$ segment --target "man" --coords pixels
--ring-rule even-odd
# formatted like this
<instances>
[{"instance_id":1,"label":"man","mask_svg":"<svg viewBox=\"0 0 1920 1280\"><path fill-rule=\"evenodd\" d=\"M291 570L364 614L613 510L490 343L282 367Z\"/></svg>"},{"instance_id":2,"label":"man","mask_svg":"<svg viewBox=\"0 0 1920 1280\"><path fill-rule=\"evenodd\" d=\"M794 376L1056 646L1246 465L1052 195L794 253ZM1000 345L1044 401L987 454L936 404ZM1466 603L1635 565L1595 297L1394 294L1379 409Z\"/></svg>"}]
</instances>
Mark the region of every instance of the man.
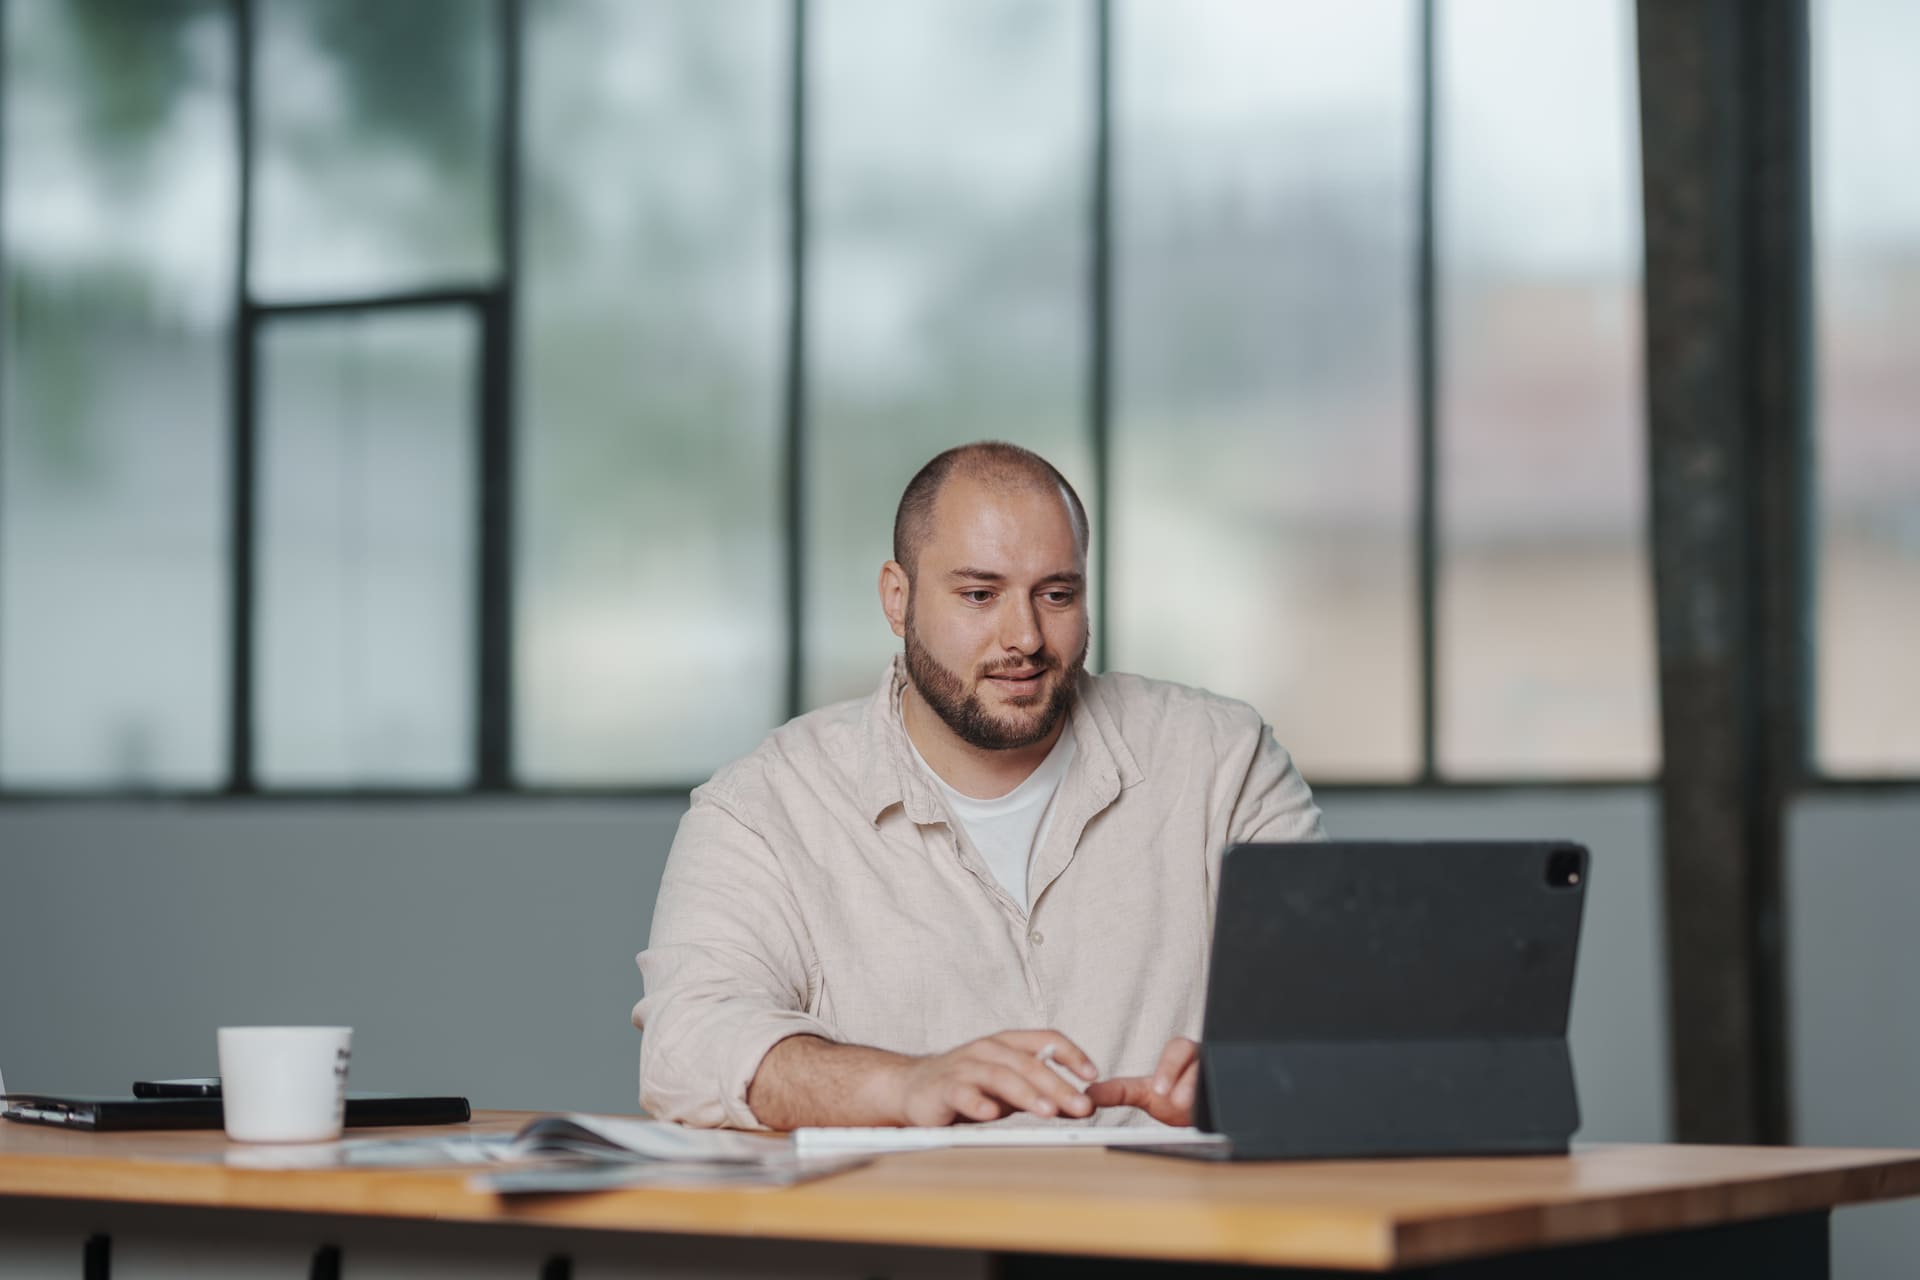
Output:
<instances>
[{"instance_id":1,"label":"man","mask_svg":"<svg viewBox=\"0 0 1920 1280\"><path fill-rule=\"evenodd\" d=\"M642 969L640 1104L654 1116L695 1124L788 1129L804 1125L933 1125L1024 1116L1123 1123L1190 1122L1215 882L1223 849L1239 841L1321 838L1319 813L1301 776L1252 708L1201 691L1124 674L1087 675L1087 515L1072 487L1041 457L1005 443L981 443L941 453L909 483L895 520L894 557L880 570L880 604L903 646L873 696L801 715L695 792L668 861Z\"/></svg>"}]
</instances>

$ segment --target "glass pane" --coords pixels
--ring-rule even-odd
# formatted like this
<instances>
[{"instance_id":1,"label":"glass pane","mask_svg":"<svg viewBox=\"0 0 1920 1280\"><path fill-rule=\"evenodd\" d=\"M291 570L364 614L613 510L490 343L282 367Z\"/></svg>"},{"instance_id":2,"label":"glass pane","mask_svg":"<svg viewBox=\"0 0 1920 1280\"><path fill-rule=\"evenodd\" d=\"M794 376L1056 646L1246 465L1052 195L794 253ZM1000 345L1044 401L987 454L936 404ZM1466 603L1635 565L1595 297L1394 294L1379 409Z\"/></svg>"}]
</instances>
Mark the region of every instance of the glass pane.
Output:
<instances>
[{"instance_id":1,"label":"glass pane","mask_svg":"<svg viewBox=\"0 0 1920 1280\"><path fill-rule=\"evenodd\" d=\"M564 0L527 11L526 242L523 247L516 725L519 776L542 783L686 783L747 750L782 717L786 666L781 481L785 331L787 18L786 0Z\"/></svg>"},{"instance_id":2,"label":"glass pane","mask_svg":"<svg viewBox=\"0 0 1920 1280\"><path fill-rule=\"evenodd\" d=\"M1415 5L1327 5L1305 0L1208 0L1182 5L1130 1L1116 6L1116 377L1112 565L1115 664L1245 698L1263 711L1313 780L1406 776L1419 768L1417 603L1412 529L1416 474L1412 286L1417 238Z\"/></svg>"},{"instance_id":3,"label":"glass pane","mask_svg":"<svg viewBox=\"0 0 1920 1280\"><path fill-rule=\"evenodd\" d=\"M1817 305L1818 556L1816 761L1832 773L1911 775L1920 771L1920 669L1913 660L1920 623L1920 173L1907 161L1920 117L1920 82L1912 73L1920 48L1920 7L1907 0L1817 0L1813 10L1813 103Z\"/></svg>"},{"instance_id":4,"label":"glass pane","mask_svg":"<svg viewBox=\"0 0 1920 1280\"><path fill-rule=\"evenodd\" d=\"M460 785L471 781L475 746L474 691L477 325L466 311L393 312L270 321L259 335L259 552L256 589L258 672L255 724L259 778L264 785Z\"/></svg>"},{"instance_id":5,"label":"glass pane","mask_svg":"<svg viewBox=\"0 0 1920 1280\"><path fill-rule=\"evenodd\" d=\"M225 774L228 657L227 526L230 319L235 255L232 38L228 4L9 0L4 6L4 146L0 146L0 247L4 247L4 322L0 322L0 780L10 787L211 787Z\"/></svg>"},{"instance_id":6,"label":"glass pane","mask_svg":"<svg viewBox=\"0 0 1920 1280\"><path fill-rule=\"evenodd\" d=\"M876 593L879 567L890 558L892 515L907 481L934 453L983 437L1007 440L1042 452L1092 505L1086 411L1089 209L1093 94L1091 7L1040 0L825 0L814 7L808 437L806 506L806 705L870 693L898 642L887 627Z\"/></svg>"},{"instance_id":7,"label":"glass pane","mask_svg":"<svg viewBox=\"0 0 1920 1280\"><path fill-rule=\"evenodd\" d=\"M1590 0L1543 5L1534 0L1452 0L1436 7L1440 398L1439 404L1440 566L1438 619L1437 764L1450 776L1645 775L1655 770L1658 755L1654 633L1645 528L1637 98L1630 0Z\"/></svg>"},{"instance_id":8,"label":"glass pane","mask_svg":"<svg viewBox=\"0 0 1920 1280\"><path fill-rule=\"evenodd\" d=\"M496 270L494 168L498 83L498 0L254 0L255 184L252 285L256 298L333 297L485 280Z\"/></svg>"}]
</instances>

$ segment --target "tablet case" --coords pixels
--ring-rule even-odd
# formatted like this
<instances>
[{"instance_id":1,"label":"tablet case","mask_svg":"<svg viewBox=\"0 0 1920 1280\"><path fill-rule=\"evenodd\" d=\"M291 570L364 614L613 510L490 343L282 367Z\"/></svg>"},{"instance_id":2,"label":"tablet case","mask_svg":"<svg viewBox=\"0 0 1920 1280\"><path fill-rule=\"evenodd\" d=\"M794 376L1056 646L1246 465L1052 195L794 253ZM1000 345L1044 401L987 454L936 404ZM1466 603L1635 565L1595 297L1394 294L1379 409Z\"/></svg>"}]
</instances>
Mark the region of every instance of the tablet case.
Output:
<instances>
[{"instance_id":1,"label":"tablet case","mask_svg":"<svg viewBox=\"0 0 1920 1280\"><path fill-rule=\"evenodd\" d=\"M1229 1136L1230 1147L1177 1152L1203 1158L1243 1159L1564 1153L1580 1119L1566 1029L1589 860L1586 848L1569 842L1468 842L1334 842L1237 846L1223 860L1204 1022L1195 1126Z\"/></svg>"},{"instance_id":2,"label":"tablet case","mask_svg":"<svg viewBox=\"0 0 1920 1280\"><path fill-rule=\"evenodd\" d=\"M219 1098L151 1099L131 1098L92 1098L18 1093L7 1096L5 1119L94 1132L171 1129L220 1129L223 1124L222 1102ZM464 1123L472 1117L468 1099L455 1096L412 1096L348 1093L343 1121L348 1128L362 1127Z\"/></svg>"}]
</instances>

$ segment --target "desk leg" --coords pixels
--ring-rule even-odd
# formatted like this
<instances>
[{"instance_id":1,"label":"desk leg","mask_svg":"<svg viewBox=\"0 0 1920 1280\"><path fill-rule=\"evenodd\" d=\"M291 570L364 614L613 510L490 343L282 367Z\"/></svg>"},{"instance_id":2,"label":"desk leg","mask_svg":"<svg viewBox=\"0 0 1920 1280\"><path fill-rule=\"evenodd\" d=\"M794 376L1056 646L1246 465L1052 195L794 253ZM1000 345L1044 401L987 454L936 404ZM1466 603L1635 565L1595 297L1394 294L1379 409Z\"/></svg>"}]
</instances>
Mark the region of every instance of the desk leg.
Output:
<instances>
[{"instance_id":1,"label":"desk leg","mask_svg":"<svg viewBox=\"0 0 1920 1280\"><path fill-rule=\"evenodd\" d=\"M1390 1273L1401 1280L1615 1280L1618 1276L1639 1280L1828 1280L1830 1275L1829 1214L1821 1212L1591 1244L1546 1249L1473 1261L1407 1269ZM1010 1254L1001 1260L1000 1280L1164 1280L1173 1277L1213 1280L1263 1276L1293 1280L1355 1280L1355 1272L1314 1269L1259 1268Z\"/></svg>"},{"instance_id":2,"label":"desk leg","mask_svg":"<svg viewBox=\"0 0 1920 1280\"><path fill-rule=\"evenodd\" d=\"M666 1235L501 1223L464 1223L59 1200L0 1196L0 1280L102 1280L82 1258L109 1262L107 1251L88 1242L111 1238L110 1280L478 1280L878 1280L990 1280L992 1259L983 1252L840 1243Z\"/></svg>"}]
</instances>

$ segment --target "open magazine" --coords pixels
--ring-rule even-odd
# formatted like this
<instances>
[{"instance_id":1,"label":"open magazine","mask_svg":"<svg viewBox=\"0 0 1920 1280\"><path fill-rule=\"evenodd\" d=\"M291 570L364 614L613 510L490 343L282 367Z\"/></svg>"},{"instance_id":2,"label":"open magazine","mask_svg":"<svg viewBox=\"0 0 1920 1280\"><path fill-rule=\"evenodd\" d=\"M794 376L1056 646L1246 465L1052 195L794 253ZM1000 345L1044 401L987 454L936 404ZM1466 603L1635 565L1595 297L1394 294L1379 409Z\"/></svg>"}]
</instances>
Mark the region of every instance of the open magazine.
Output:
<instances>
[{"instance_id":1,"label":"open magazine","mask_svg":"<svg viewBox=\"0 0 1920 1280\"><path fill-rule=\"evenodd\" d=\"M596 1190L627 1186L785 1186L867 1163L870 1154L801 1155L790 1138L722 1130L698 1129L646 1119L573 1113L538 1117L513 1134L462 1134L407 1138L354 1138L334 1143L282 1146L234 1147L225 1154L227 1164L256 1169L325 1168L426 1168L452 1166L489 1166L472 1183L475 1189L511 1194Z\"/></svg>"}]
</instances>

